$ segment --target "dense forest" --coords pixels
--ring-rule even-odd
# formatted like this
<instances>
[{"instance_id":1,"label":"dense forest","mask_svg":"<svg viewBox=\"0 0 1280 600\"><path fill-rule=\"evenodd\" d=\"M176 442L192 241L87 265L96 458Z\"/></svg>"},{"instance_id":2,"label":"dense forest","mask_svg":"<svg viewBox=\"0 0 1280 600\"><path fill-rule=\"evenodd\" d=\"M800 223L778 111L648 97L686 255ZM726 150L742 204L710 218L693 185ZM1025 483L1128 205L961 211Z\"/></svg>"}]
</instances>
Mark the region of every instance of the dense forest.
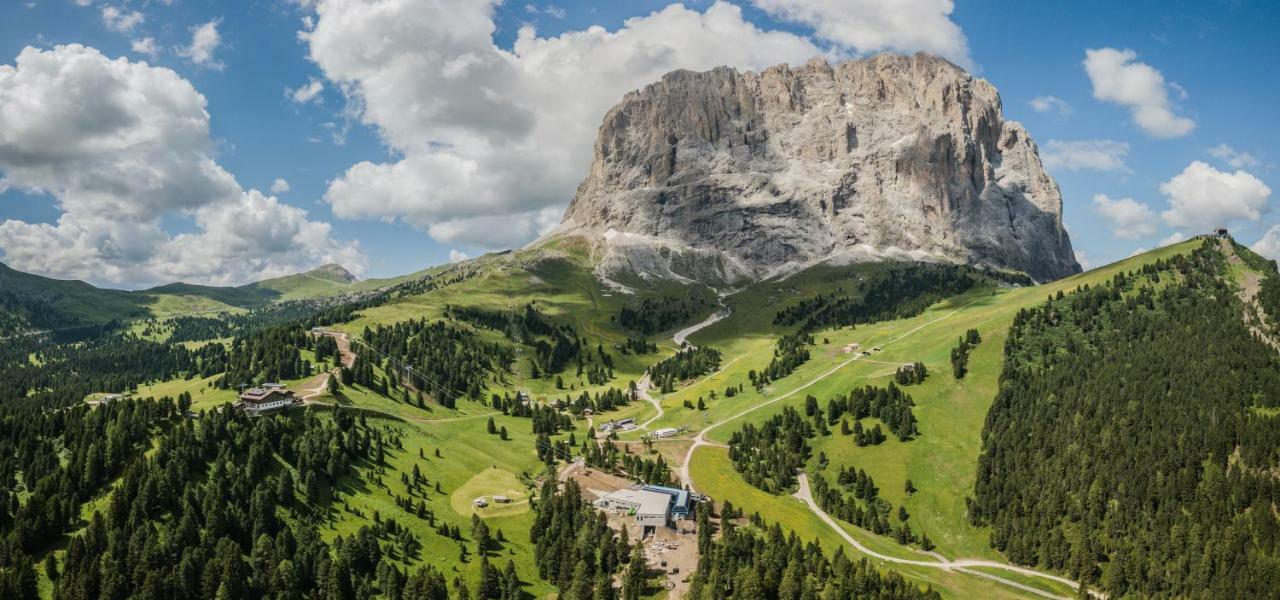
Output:
<instances>
[{"instance_id":1,"label":"dense forest","mask_svg":"<svg viewBox=\"0 0 1280 600\"><path fill-rule=\"evenodd\" d=\"M310 362L302 358L300 349L308 349L314 345L313 337L306 330L293 326L276 326L253 331L234 338L229 349L224 376L218 380L218 386L227 389L234 389L239 386L298 379L310 376L313 370Z\"/></svg>"},{"instance_id":2,"label":"dense forest","mask_svg":"<svg viewBox=\"0 0 1280 600\"><path fill-rule=\"evenodd\" d=\"M794 533L785 534L776 523L763 532L753 527L737 527L727 520L721 537L702 536L702 531L711 525L699 518L699 565L692 579L689 598L693 600L800 600L809 599L840 600L920 600L941 598L938 593L906 581L897 571L882 571L866 559L850 560L840 546L830 558L816 542L803 543Z\"/></svg>"},{"instance_id":3,"label":"dense forest","mask_svg":"<svg viewBox=\"0 0 1280 600\"><path fill-rule=\"evenodd\" d=\"M830 327L841 327L909 317L920 314L930 305L965 292L987 279L986 275L968 266L945 264L919 263L905 263L892 265L860 275L856 295L839 290L831 294L822 294L800 301L777 312L773 324L784 326L800 325L800 329L811 332Z\"/></svg>"},{"instance_id":4,"label":"dense forest","mask_svg":"<svg viewBox=\"0 0 1280 600\"><path fill-rule=\"evenodd\" d=\"M707 313L713 305L701 296L673 297L664 296L658 298L646 297L639 302L622 308L616 318L617 323L625 329L647 336L673 329Z\"/></svg>"},{"instance_id":5,"label":"dense forest","mask_svg":"<svg viewBox=\"0 0 1280 600\"><path fill-rule=\"evenodd\" d=\"M918 435L918 422L912 410L914 403L910 395L891 382L887 387L866 386L853 389L847 396L836 396L828 401L827 410L828 424L833 425L846 416L858 420L870 417L878 419L902 441L906 441Z\"/></svg>"},{"instance_id":6,"label":"dense forest","mask_svg":"<svg viewBox=\"0 0 1280 600\"><path fill-rule=\"evenodd\" d=\"M536 503L536 516L529 536L534 545L534 555L540 577L556 586L561 597L598 600L639 600L645 591L649 574L641 548L630 546L625 529L620 535L608 526L604 512L597 510L585 500L577 483L571 479L559 490L554 473L549 473ZM621 590L614 587L614 576L621 574Z\"/></svg>"},{"instance_id":7,"label":"dense forest","mask_svg":"<svg viewBox=\"0 0 1280 600\"><path fill-rule=\"evenodd\" d=\"M412 381L423 391L430 394L443 406L453 407L459 398L483 399L490 374L509 371L515 355L508 346L484 341L472 333L438 320L432 321L424 319L400 321L390 326L378 325L371 329L366 328L361 336L366 346L393 361L393 371L413 372Z\"/></svg>"},{"instance_id":8,"label":"dense forest","mask_svg":"<svg viewBox=\"0 0 1280 600\"><path fill-rule=\"evenodd\" d=\"M662 360L650 366L647 371L652 381L663 394L673 392L679 383L713 372L719 366L721 359L721 354L718 350L708 347L687 347L678 351L672 356Z\"/></svg>"},{"instance_id":9,"label":"dense forest","mask_svg":"<svg viewBox=\"0 0 1280 600\"><path fill-rule=\"evenodd\" d=\"M129 335L106 333L81 342L54 345L46 338L17 338L6 341L0 351L0 403L12 400L29 398L48 408L59 408L81 403L89 394L97 392L124 392L148 381L169 379L180 376L212 375L226 368L226 356L221 345L210 345L191 351L180 345L148 341Z\"/></svg>"},{"instance_id":10,"label":"dense forest","mask_svg":"<svg viewBox=\"0 0 1280 600\"><path fill-rule=\"evenodd\" d=\"M46 558L45 568L53 577L55 598L72 599L143 597L154 598L364 598L380 593L386 598L448 599L443 574L428 565L409 574L395 564L417 559L421 542L393 519L381 519L327 545L317 529L331 519L338 483L354 473L355 464L380 465L386 453L400 451L399 433L363 422L340 410L327 417L308 412L287 418L248 418L236 411L210 411L195 419L185 414L189 398L156 400L121 400L95 408L84 406L62 411L13 414L9 403L0 405L4 444L23 439L0 453L9 478L32 492L14 515L8 509L19 504L6 500L1 518L0 587L17 598L30 598L34 581L30 556L49 549L74 530L61 561ZM82 504L105 489L114 480L111 493L89 516L82 516ZM52 445L66 448L71 461L60 465Z\"/></svg>"},{"instance_id":11,"label":"dense forest","mask_svg":"<svg viewBox=\"0 0 1280 600\"><path fill-rule=\"evenodd\" d=\"M554 322L531 303L519 311L507 311L465 306L446 306L446 316L482 328L502 332L510 341L528 346L533 350L530 360L530 376L534 378L548 377L562 373L571 365L577 365L577 376L586 375L590 384L595 385L606 383L613 378L613 357L599 345L593 351L572 325ZM564 387L563 378L557 378L560 388ZM638 349L647 349L642 342Z\"/></svg>"},{"instance_id":12,"label":"dense forest","mask_svg":"<svg viewBox=\"0 0 1280 600\"><path fill-rule=\"evenodd\" d=\"M998 394L987 418L970 517L976 523L992 526L991 543L1015 561L1069 572L1073 578L1100 586L1114 596L1234 598L1275 598L1280 587L1280 478L1280 425L1275 408L1280 402L1280 354L1251 335L1244 324L1226 260L1214 240L1197 249L1115 277L1109 283L1049 299L1042 307L1020 311L1010 328Z\"/></svg>"},{"instance_id":13,"label":"dense forest","mask_svg":"<svg viewBox=\"0 0 1280 600\"><path fill-rule=\"evenodd\" d=\"M748 423L731 435L729 442L729 456L736 470L740 472L748 483L769 493L777 494L794 488L797 474L804 466L811 453L807 440L815 435L814 422L792 407L786 407L783 411L758 426Z\"/></svg>"}]
</instances>

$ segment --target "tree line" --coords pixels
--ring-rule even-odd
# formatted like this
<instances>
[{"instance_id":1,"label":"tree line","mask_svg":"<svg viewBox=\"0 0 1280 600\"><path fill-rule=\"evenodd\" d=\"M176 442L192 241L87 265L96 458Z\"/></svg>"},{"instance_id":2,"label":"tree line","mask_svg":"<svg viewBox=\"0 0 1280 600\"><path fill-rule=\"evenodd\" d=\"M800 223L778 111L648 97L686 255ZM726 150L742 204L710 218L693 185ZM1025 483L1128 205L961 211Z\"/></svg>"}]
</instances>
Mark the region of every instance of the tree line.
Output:
<instances>
[{"instance_id":1,"label":"tree line","mask_svg":"<svg viewBox=\"0 0 1280 600\"><path fill-rule=\"evenodd\" d=\"M650 366L647 371L651 379L662 393L672 393L679 383L713 372L719 366L721 359L721 353L715 348L705 347L687 347L678 351L673 355Z\"/></svg>"},{"instance_id":2,"label":"tree line","mask_svg":"<svg viewBox=\"0 0 1280 600\"><path fill-rule=\"evenodd\" d=\"M705 297L693 295L682 297L667 296L642 298L638 303L633 303L622 307L614 320L623 328L647 336L674 329L705 313L712 305Z\"/></svg>"},{"instance_id":3,"label":"tree line","mask_svg":"<svg viewBox=\"0 0 1280 600\"><path fill-rule=\"evenodd\" d=\"M829 557L815 541L802 542L794 532L786 535L776 523L763 530L755 527L740 527L722 518L724 530L717 539L710 536L710 523L699 518L699 563L692 579L688 597L694 600L799 600L820 598L834 600L923 600L941 598L937 592L907 581L898 571L880 569L864 558L853 560L847 557L842 545Z\"/></svg>"},{"instance_id":4,"label":"tree line","mask_svg":"<svg viewBox=\"0 0 1280 600\"><path fill-rule=\"evenodd\" d=\"M1062 570L1115 596L1272 598L1280 588L1280 478L1280 425L1272 409L1280 403L1280 356L1246 329L1227 263L1211 239L1190 254L1161 259L1135 272L1119 273L1108 283L1049 298L1043 306L1019 311L1009 332L999 390L985 423L974 496L968 501L971 520L992 527L991 543L1015 562Z\"/></svg>"},{"instance_id":5,"label":"tree line","mask_svg":"<svg viewBox=\"0 0 1280 600\"><path fill-rule=\"evenodd\" d=\"M487 381L492 374L508 372L515 356L509 347L493 342L485 342L473 333L448 324L441 320L431 321L423 318L364 328L361 338L367 345L383 355L394 358L398 363L393 370L399 372L402 365L410 367L417 378L410 378L445 407L454 407L458 398L482 399L487 386Z\"/></svg>"}]
</instances>

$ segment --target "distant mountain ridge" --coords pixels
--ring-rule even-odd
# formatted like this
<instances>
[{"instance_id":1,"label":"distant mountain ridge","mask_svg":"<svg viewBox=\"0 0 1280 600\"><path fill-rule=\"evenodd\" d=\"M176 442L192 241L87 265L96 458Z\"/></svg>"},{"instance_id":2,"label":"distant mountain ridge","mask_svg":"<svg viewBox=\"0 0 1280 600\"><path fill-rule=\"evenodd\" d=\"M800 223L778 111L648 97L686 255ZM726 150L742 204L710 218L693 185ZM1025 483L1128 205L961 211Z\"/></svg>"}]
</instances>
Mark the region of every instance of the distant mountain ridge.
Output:
<instances>
[{"instance_id":1,"label":"distant mountain ridge","mask_svg":"<svg viewBox=\"0 0 1280 600\"><path fill-rule=\"evenodd\" d=\"M641 90L627 94L605 117L596 140L594 162L567 210L562 224L546 239L580 235L591 241L599 274L625 273L731 284L786 274L818 262L899 259L956 261L1024 271L1042 282L1081 271L1062 223L1062 200L1057 184L1044 170L1035 144L1020 123L1004 120L996 87L939 57L884 54L832 65L819 59L797 68L781 65L756 73L722 67L705 72L675 71Z\"/></svg>"},{"instance_id":2,"label":"distant mountain ridge","mask_svg":"<svg viewBox=\"0 0 1280 600\"><path fill-rule=\"evenodd\" d=\"M21 333L173 315L256 308L275 301L324 297L379 287L415 277L418 273L391 279L362 282L342 266L331 263L306 272L268 279L240 286L225 287L175 282L143 290L131 291L99 288L83 281L57 279L18 271L0 261L0 337Z\"/></svg>"}]
</instances>

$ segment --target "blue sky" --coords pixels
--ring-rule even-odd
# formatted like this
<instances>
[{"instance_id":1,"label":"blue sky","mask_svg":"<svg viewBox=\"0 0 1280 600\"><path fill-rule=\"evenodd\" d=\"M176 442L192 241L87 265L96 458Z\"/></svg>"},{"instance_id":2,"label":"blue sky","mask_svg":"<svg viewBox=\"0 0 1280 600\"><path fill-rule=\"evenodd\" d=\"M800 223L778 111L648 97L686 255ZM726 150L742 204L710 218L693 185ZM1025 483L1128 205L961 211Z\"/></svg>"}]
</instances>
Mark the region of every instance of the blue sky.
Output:
<instances>
[{"instance_id":1,"label":"blue sky","mask_svg":"<svg viewBox=\"0 0 1280 600\"><path fill-rule=\"evenodd\" d=\"M859 56L882 50L939 52L998 86L1007 117L1026 124L1063 191L1065 219L1082 261L1096 266L1223 221L1246 242L1280 256L1280 217L1271 207L1280 184L1280 119L1273 107L1280 92L1280 8L1264 2L957 2L952 10L941 0L762 0L666 2L458 2L438 15L411 0L35 0L5 4L0 37L0 258L16 268L121 287L140 287L174 279L235 284L337 260L368 277L389 276L527 241L555 222L585 171L592 135L605 109L626 92L674 67L707 68L718 63L753 69L779 62L801 62L810 55ZM105 97L102 120L77 118ZM150 175L122 181L120 173L145 164Z\"/></svg>"}]
</instances>

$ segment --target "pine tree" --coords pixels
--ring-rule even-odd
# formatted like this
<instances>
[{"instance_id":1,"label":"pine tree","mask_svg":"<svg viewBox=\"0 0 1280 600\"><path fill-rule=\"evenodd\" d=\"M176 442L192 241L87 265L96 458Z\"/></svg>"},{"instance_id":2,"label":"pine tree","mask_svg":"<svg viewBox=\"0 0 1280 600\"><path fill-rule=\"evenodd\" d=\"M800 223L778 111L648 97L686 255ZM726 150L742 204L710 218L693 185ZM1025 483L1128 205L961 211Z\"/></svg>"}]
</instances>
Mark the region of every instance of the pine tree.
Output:
<instances>
[{"instance_id":1,"label":"pine tree","mask_svg":"<svg viewBox=\"0 0 1280 600\"><path fill-rule=\"evenodd\" d=\"M631 552L631 557L623 579L623 600L639 600L643 597L648 575L648 568L646 562L642 541L637 541Z\"/></svg>"}]
</instances>

